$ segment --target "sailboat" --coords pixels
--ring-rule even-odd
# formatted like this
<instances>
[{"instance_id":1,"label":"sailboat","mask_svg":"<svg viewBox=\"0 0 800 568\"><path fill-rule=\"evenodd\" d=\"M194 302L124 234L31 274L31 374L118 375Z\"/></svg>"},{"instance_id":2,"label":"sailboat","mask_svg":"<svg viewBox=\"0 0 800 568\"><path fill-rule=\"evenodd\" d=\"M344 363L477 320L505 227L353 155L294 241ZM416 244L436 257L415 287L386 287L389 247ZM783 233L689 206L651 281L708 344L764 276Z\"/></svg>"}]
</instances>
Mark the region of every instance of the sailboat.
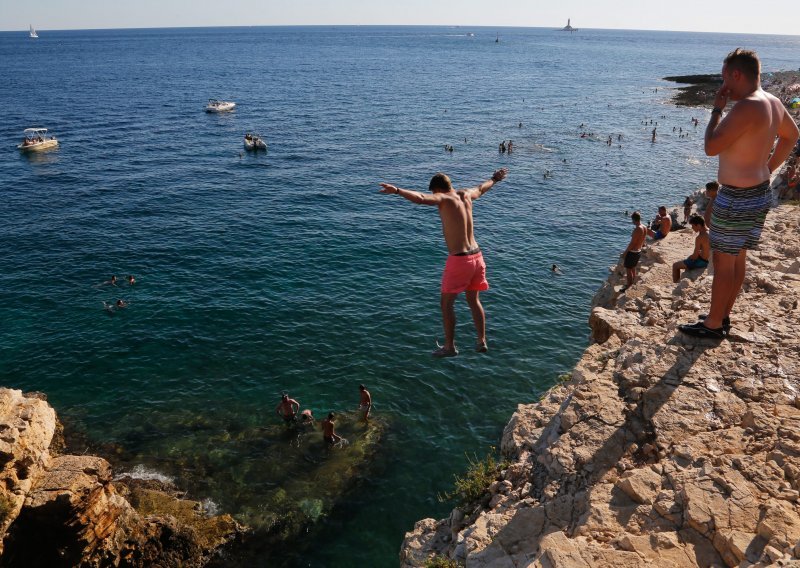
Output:
<instances>
[{"instance_id":1,"label":"sailboat","mask_svg":"<svg viewBox=\"0 0 800 568\"><path fill-rule=\"evenodd\" d=\"M30 33L29 31L30 38L38 38L38 35L36 31L33 27L34 26L30 25Z\"/></svg>"}]
</instances>

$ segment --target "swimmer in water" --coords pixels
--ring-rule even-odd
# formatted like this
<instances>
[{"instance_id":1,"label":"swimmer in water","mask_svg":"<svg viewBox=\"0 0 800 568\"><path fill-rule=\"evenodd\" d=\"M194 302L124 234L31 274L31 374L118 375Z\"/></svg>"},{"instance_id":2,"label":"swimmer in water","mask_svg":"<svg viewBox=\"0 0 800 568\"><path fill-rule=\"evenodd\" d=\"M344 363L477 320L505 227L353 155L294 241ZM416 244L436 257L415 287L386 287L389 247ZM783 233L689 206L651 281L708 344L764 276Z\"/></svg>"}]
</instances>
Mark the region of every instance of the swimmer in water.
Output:
<instances>
[{"instance_id":1,"label":"swimmer in water","mask_svg":"<svg viewBox=\"0 0 800 568\"><path fill-rule=\"evenodd\" d=\"M135 284L135 279L133 275L128 275L127 280L128 280L128 284L132 286L133 285Z\"/></svg>"},{"instance_id":2,"label":"swimmer in water","mask_svg":"<svg viewBox=\"0 0 800 568\"><path fill-rule=\"evenodd\" d=\"M112 275L110 280L106 281L101 284L106 285L111 285L116 286L117 284L117 280L115 275Z\"/></svg>"},{"instance_id":3,"label":"swimmer in water","mask_svg":"<svg viewBox=\"0 0 800 568\"><path fill-rule=\"evenodd\" d=\"M553 264L551 268L551 272L555 274L561 275L562 273L559 267L555 264Z\"/></svg>"},{"instance_id":4,"label":"swimmer in water","mask_svg":"<svg viewBox=\"0 0 800 568\"><path fill-rule=\"evenodd\" d=\"M129 304L125 301L121 299L118 299L115 305L117 309L122 309L127 307L128 305Z\"/></svg>"}]
</instances>

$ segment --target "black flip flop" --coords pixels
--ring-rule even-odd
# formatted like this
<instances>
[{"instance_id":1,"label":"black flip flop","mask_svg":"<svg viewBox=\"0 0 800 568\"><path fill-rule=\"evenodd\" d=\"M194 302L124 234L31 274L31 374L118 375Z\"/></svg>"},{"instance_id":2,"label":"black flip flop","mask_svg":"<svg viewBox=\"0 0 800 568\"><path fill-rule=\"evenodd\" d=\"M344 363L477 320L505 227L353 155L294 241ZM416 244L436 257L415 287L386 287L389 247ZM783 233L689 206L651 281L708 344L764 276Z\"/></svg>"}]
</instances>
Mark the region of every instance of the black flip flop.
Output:
<instances>
[{"instance_id":1,"label":"black flip flop","mask_svg":"<svg viewBox=\"0 0 800 568\"><path fill-rule=\"evenodd\" d=\"M679 330L684 333L691 336L700 338L723 339L725 335L725 331L723 327L714 329L706 327L701 321L694 324L686 324L678 326Z\"/></svg>"},{"instance_id":2,"label":"black flip flop","mask_svg":"<svg viewBox=\"0 0 800 568\"><path fill-rule=\"evenodd\" d=\"M722 319L722 327L724 331L725 335L729 335L731 328L731 321L729 315ZM699 320L704 321L708 317L707 314L699 314Z\"/></svg>"}]
</instances>

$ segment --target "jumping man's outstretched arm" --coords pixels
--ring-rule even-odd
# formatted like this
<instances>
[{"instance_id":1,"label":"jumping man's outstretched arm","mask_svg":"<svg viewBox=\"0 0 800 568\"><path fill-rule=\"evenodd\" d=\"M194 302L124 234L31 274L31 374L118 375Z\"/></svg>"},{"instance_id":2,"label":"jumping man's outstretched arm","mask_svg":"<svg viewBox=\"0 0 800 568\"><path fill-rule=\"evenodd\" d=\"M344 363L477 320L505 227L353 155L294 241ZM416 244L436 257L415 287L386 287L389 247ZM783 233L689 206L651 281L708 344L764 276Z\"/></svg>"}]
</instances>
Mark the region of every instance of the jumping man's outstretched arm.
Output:
<instances>
[{"instance_id":1,"label":"jumping man's outstretched arm","mask_svg":"<svg viewBox=\"0 0 800 568\"><path fill-rule=\"evenodd\" d=\"M424 194L420 192L403 189L393 185L385 183L381 183L382 189L379 193L388 194L396 194L414 203L428 205L437 205L441 200L441 194Z\"/></svg>"},{"instance_id":2,"label":"jumping man's outstretched arm","mask_svg":"<svg viewBox=\"0 0 800 568\"><path fill-rule=\"evenodd\" d=\"M497 183L503 180L507 175L508 171L505 167L495 171L490 179L484 182L477 187L466 191L472 200L477 199L492 188Z\"/></svg>"}]
</instances>

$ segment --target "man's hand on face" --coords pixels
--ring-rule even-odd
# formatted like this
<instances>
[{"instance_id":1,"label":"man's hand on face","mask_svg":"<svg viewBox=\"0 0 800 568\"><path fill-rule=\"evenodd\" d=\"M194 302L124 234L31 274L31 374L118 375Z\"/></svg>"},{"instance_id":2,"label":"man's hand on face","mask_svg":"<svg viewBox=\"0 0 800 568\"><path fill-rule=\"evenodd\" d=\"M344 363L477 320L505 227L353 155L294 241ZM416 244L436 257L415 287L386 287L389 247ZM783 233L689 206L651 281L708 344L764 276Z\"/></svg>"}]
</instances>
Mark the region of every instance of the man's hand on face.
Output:
<instances>
[{"instance_id":1,"label":"man's hand on face","mask_svg":"<svg viewBox=\"0 0 800 568\"><path fill-rule=\"evenodd\" d=\"M715 97L714 103L714 107L723 110L727 104L730 93L729 89L724 83L717 93Z\"/></svg>"}]
</instances>

